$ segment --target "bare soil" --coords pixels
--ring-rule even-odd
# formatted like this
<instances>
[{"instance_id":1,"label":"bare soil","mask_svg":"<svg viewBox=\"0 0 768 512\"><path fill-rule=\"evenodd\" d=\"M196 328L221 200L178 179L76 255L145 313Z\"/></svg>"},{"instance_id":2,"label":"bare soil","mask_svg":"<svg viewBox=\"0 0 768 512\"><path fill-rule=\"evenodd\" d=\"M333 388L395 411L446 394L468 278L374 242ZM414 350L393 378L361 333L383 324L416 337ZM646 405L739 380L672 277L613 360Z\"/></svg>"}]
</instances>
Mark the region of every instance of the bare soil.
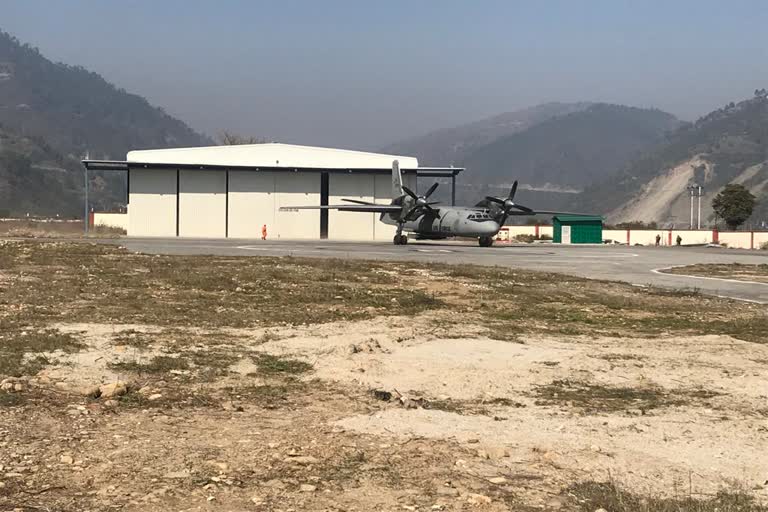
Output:
<instances>
[{"instance_id":1,"label":"bare soil","mask_svg":"<svg viewBox=\"0 0 768 512\"><path fill-rule=\"evenodd\" d=\"M768 308L690 294L641 289L620 284L505 269L278 258L170 257L133 254L114 247L77 243L0 242L0 423L0 510L596 510L759 510L766 498L768 435L768 344Z\"/></svg>"}]
</instances>

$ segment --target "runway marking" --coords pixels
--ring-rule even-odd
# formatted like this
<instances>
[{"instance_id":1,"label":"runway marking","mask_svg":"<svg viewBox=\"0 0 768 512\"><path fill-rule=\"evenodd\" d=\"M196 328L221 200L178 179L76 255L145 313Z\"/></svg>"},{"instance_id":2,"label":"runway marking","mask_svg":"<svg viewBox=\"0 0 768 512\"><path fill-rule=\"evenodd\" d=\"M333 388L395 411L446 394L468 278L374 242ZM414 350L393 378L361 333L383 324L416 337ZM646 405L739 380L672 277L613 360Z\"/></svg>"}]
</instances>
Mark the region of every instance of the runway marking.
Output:
<instances>
[{"instance_id":1,"label":"runway marking","mask_svg":"<svg viewBox=\"0 0 768 512\"><path fill-rule=\"evenodd\" d=\"M320 249L312 249L294 248L278 246L266 247L244 246L237 246L236 249L243 250L271 252L295 253L304 254L308 253L329 254L333 253L342 254L348 254L355 251L334 248ZM365 254L389 256L396 253L387 252L365 251Z\"/></svg>"},{"instance_id":2,"label":"runway marking","mask_svg":"<svg viewBox=\"0 0 768 512\"><path fill-rule=\"evenodd\" d=\"M762 282L735 279L700 276L684 274L674 274L663 271L688 266L686 265L675 265L671 266L653 269L652 272L660 275L684 277L695 279L713 280L733 283L750 284L754 284L768 286L768 283Z\"/></svg>"}]
</instances>

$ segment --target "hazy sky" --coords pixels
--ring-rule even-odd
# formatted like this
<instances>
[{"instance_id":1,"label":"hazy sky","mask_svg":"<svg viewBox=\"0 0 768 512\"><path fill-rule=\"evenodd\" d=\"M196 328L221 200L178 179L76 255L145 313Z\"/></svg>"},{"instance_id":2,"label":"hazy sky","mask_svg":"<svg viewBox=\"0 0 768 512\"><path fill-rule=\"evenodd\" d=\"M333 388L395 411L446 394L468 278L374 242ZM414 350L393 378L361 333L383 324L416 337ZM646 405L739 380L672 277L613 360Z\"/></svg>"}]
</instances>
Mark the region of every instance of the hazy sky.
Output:
<instances>
[{"instance_id":1,"label":"hazy sky","mask_svg":"<svg viewBox=\"0 0 768 512\"><path fill-rule=\"evenodd\" d=\"M768 87L768 5L766 1L641 0L578 1L325 0L295 1L93 0L0 0L0 28L39 48L48 58L87 67L119 86L143 96L200 130L212 135L224 129L286 142L369 149L417 134L548 101L603 101L661 108L689 120L729 102L750 96L755 88Z\"/></svg>"}]
</instances>

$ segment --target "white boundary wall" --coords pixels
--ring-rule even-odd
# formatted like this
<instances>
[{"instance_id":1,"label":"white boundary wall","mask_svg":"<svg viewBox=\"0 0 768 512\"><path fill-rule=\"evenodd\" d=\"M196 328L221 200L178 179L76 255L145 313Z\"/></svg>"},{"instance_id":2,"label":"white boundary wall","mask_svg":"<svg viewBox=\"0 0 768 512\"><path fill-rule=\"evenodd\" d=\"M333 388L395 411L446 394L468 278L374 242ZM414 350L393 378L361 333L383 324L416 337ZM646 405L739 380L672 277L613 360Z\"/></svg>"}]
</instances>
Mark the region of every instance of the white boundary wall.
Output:
<instances>
[{"instance_id":1,"label":"white boundary wall","mask_svg":"<svg viewBox=\"0 0 768 512\"><path fill-rule=\"evenodd\" d=\"M127 233L128 227L128 213L99 213L97 212L93 214L93 226L103 226L121 229L125 230Z\"/></svg>"},{"instance_id":2,"label":"white boundary wall","mask_svg":"<svg viewBox=\"0 0 768 512\"><path fill-rule=\"evenodd\" d=\"M681 236L681 245L701 245L713 243L720 243L725 245L729 248L750 249L761 249L764 244L768 244L768 231L742 231L734 232L711 230L630 229L629 229L603 229L603 241L631 245L655 246L657 234L662 246L676 245L677 236ZM504 226L497 237L496 241L512 241L517 235L546 235L552 238L553 232L553 227L528 225L524 226L516 225L512 226Z\"/></svg>"}]
</instances>

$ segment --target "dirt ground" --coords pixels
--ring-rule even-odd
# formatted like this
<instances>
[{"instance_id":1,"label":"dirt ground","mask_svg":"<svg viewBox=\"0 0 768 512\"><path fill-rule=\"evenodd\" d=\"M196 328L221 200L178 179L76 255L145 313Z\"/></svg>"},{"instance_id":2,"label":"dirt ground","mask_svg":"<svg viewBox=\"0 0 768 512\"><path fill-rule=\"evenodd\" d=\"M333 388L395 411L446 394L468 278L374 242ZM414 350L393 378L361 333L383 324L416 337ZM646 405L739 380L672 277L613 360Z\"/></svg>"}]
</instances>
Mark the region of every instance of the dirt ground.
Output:
<instances>
[{"instance_id":1,"label":"dirt ground","mask_svg":"<svg viewBox=\"0 0 768 512\"><path fill-rule=\"evenodd\" d=\"M296 259L144 256L93 244L0 242L0 510L589 510L760 510L768 497L768 344L768 308L696 295L513 270ZM616 482L642 499L614 505L594 482ZM744 497L704 508L721 491Z\"/></svg>"}]
</instances>

